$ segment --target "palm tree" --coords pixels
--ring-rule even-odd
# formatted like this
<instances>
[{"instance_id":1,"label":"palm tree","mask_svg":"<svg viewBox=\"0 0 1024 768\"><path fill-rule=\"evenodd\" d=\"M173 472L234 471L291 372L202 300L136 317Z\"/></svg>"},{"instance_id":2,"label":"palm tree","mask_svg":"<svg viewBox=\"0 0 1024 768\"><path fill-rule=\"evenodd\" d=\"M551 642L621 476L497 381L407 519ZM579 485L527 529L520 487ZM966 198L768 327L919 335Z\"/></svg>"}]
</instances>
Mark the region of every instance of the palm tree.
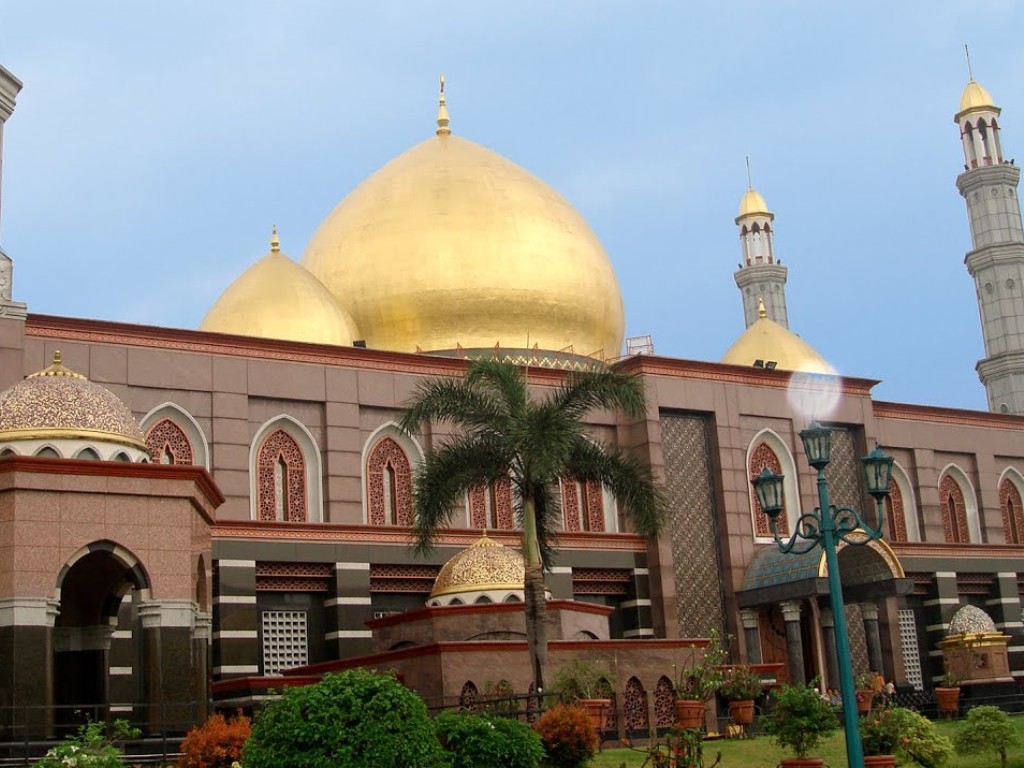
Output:
<instances>
[{"instance_id":1,"label":"palm tree","mask_svg":"<svg viewBox=\"0 0 1024 768\"><path fill-rule=\"evenodd\" d=\"M636 532L653 538L659 533L667 508L665 497L654 480L650 466L636 456L611 446L599 445L588 438L582 419L593 409L616 409L632 419L644 418L648 412L641 380L605 368L568 374L563 383L538 400L531 397L526 376L517 365L484 358L471 363L462 379L442 378L422 382L401 415L400 427L412 435L431 422L446 423L454 427L454 435L429 451L416 472L414 492L416 549L422 553L431 549L434 535L448 524L469 490L507 476L512 484L525 564L524 596L527 639L535 690L543 691L547 649L546 607L543 571L550 565L560 513L558 483L561 478L600 482L613 494Z\"/></svg>"}]
</instances>

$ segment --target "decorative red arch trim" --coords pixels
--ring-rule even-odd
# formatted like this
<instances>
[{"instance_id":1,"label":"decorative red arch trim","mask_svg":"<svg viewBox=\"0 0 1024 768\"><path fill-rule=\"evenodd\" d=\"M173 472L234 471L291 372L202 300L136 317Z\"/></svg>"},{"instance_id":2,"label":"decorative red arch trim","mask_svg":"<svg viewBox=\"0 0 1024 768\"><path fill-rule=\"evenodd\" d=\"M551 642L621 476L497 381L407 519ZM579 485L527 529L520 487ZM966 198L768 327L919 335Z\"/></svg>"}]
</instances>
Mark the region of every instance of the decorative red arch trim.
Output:
<instances>
[{"instance_id":1,"label":"decorative red arch trim","mask_svg":"<svg viewBox=\"0 0 1024 768\"><path fill-rule=\"evenodd\" d=\"M1021 544L1024 536L1024 505L1019 491L1015 484L1008 478L1004 478L999 488L1000 509L1002 514L1005 540L1007 544Z\"/></svg>"},{"instance_id":2,"label":"decorative red arch trim","mask_svg":"<svg viewBox=\"0 0 1024 768\"><path fill-rule=\"evenodd\" d=\"M960 485L949 473L943 475L940 484L940 503L945 540L950 543L960 543L969 541L964 493ZM954 510L951 514L951 501Z\"/></svg>"},{"instance_id":3,"label":"decorative red arch trim","mask_svg":"<svg viewBox=\"0 0 1024 768\"><path fill-rule=\"evenodd\" d=\"M783 475L781 462L774 450L762 441L755 448L751 454L748 468L751 479L755 478L767 469L778 475ZM762 509L756 493L751 493L754 516L755 536L760 537L772 537L770 522ZM778 516L778 528L783 536L789 530L788 519L786 505Z\"/></svg>"},{"instance_id":4,"label":"decorative red arch trim","mask_svg":"<svg viewBox=\"0 0 1024 768\"><path fill-rule=\"evenodd\" d=\"M258 482L257 486L258 504L258 519L262 521L273 521L278 519L275 486L275 473L279 462L284 464L285 472L283 493L285 501L285 522L305 522L308 518L305 460L300 447L294 439L282 429L278 429L265 438L259 448L257 462Z\"/></svg>"},{"instance_id":5,"label":"decorative red arch trim","mask_svg":"<svg viewBox=\"0 0 1024 768\"><path fill-rule=\"evenodd\" d=\"M393 438L386 436L377 442L367 458L366 473L368 508L368 518L371 525L386 525L391 524L388 513L388 501L385 497L385 475L390 469L393 474L395 486L392 493L396 508L396 524L408 526L413 524L411 466L405 451Z\"/></svg>"},{"instance_id":6,"label":"decorative red arch trim","mask_svg":"<svg viewBox=\"0 0 1024 768\"><path fill-rule=\"evenodd\" d=\"M168 464L189 465L195 464L194 457L194 450L191 442L182 428L170 418L163 418L151 427L146 436L146 444L151 460L155 463L163 463L162 458L168 454L172 460Z\"/></svg>"}]
</instances>

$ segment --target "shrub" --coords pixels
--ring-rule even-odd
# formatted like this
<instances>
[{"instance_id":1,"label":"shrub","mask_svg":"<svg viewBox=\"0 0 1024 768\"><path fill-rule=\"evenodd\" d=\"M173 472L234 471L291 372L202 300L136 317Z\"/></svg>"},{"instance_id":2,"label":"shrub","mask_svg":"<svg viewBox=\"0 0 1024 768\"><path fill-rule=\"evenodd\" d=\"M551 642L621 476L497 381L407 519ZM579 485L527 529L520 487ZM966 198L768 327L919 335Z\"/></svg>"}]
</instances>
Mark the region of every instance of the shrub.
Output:
<instances>
[{"instance_id":1,"label":"shrub","mask_svg":"<svg viewBox=\"0 0 1024 768\"><path fill-rule=\"evenodd\" d=\"M527 725L512 719L460 713L444 712L436 718L435 723L441 743L454 755L452 768L477 768L481 766L501 766L505 768L537 768L545 754L540 737Z\"/></svg>"},{"instance_id":2,"label":"shrub","mask_svg":"<svg viewBox=\"0 0 1024 768\"><path fill-rule=\"evenodd\" d=\"M111 724L91 720L79 727L75 735L69 737L62 743L52 748L34 765L40 768L122 768L125 764L122 758L123 748L116 742L138 737L140 732L130 726L126 720L120 719Z\"/></svg>"},{"instance_id":3,"label":"shrub","mask_svg":"<svg viewBox=\"0 0 1024 768\"><path fill-rule=\"evenodd\" d=\"M251 733L251 725L249 719L241 714L228 720L220 713L210 716L203 725L195 727L188 732L181 746L181 755L177 762L178 768L231 768L232 763L241 760L243 748Z\"/></svg>"},{"instance_id":4,"label":"shrub","mask_svg":"<svg viewBox=\"0 0 1024 768\"><path fill-rule=\"evenodd\" d=\"M573 706L558 705L544 713L534 726L540 736L547 754L546 764L552 768L582 768L596 752L599 744L597 735L591 723L587 712L581 708Z\"/></svg>"},{"instance_id":5,"label":"shrub","mask_svg":"<svg viewBox=\"0 0 1024 768\"><path fill-rule=\"evenodd\" d=\"M942 768L953 754L953 744L948 738L940 734L932 721L911 710L895 707L899 718L899 729L901 736L895 753L902 763L922 766L922 768Z\"/></svg>"},{"instance_id":6,"label":"shrub","mask_svg":"<svg viewBox=\"0 0 1024 768\"><path fill-rule=\"evenodd\" d=\"M791 748L798 758L803 758L826 737L835 731L839 724L834 708L811 686L786 686L772 694L772 709L764 719L764 730L771 735L776 743L783 748Z\"/></svg>"},{"instance_id":7,"label":"shrub","mask_svg":"<svg viewBox=\"0 0 1024 768\"><path fill-rule=\"evenodd\" d=\"M1017 743L1018 739L1007 714L995 706L976 706L969 711L967 717L954 737L956 752L963 755L982 752L999 752L1002 767L1007 768L1007 748Z\"/></svg>"},{"instance_id":8,"label":"shrub","mask_svg":"<svg viewBox=\"0 0 1024 768\"><path fill-rule=\"evenodd\" d=\"M570 663L564 665L556 672L552 686L552 691L557 693L561 696L563 701L575 701L579 699L590 699L601 698L602 683L611 678L611 673L607 668L596 662L574 657Z\"/></svg>"},{"instance_id":9,"label":"shrub","mask_svg":"<svg viewBox=\"0 0 1024 768\"><path fill-rule=\"evenodd\" d=\"M441 746L422 700L392 677L363 670L350 670L338 675L329 675L314 685L287 689L280 698L267 704L257 717L243 755L244 768L326 768L335 766L349 768L443 768L449 765L448 757Z\"/></svg>"},{"instance_id":10,"label":"shrub","mask_svg":"<svg viewBox=\"0 0 1024 768\"><path fill-rule=\"evenodd\" d=\"M759 674L747 665L741 665L725 670L723 682L720 688L721 695L728 700L733 701L750 700L757 699L763 691L764 687Z\"/></svg>"}]
</instances>

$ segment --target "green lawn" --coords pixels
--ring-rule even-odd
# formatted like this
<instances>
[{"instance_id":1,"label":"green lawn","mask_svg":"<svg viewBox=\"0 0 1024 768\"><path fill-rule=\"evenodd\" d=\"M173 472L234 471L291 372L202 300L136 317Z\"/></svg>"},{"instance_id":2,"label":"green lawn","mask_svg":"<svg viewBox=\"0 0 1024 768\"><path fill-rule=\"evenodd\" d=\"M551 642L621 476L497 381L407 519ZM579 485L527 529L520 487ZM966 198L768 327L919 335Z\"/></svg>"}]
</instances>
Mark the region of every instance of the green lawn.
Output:
<instances>
[{"instance_id":1,"label":"green lawn","mask_svg":"<svg viewBox=\"0 0 1024 768\"><path fill-rule=\"evenodd\" d=\"M741 740L716 740L705 743L705 765L713 764L716 753L722 751L721 768L776 768L781 758L788 755L773 744L767 736ZM606 749L589 763L589 768L639 768L645 759L642 753L628 749ZM845 755L845 739L840 732L814 751L814 756L825 758L830 768L847 768L848 764ZM968 756L954 755L946 768L1000 768L999 754L993 753ZM1008 768L1024 768L1024 717L1014 717L1013 721L1021 743L1009 752ZM938 726L940 732L952 739L960 723L940 722Z\"/></svg>"}]
</instances>

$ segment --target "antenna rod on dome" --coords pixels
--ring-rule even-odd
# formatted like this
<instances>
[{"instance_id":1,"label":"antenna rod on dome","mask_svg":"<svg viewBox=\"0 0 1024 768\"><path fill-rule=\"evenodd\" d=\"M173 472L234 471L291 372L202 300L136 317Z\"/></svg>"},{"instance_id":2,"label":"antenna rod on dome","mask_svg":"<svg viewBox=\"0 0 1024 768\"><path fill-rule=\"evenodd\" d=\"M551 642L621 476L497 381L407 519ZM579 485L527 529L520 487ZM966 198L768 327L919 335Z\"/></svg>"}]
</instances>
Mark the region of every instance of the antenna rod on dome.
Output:
<instances>
[{"instance_id":1,"label":"antenna rod on dome","mask_svg":"<svg viewBox=\"0 0 1024 768\"><path fill-rule=\"evenodd\" d=\"M435 133L439 136L446 136L452 134L449 127L450 119L446 105L445 86L445 77L443 73L440 76L440 85L439 104L437 120L438 127Z\"/></svg>"},{"instance_id":2,"label":"antenna rod on dome","mask_svg":"<svg viewBox=\"0 0 1024 768\"><path fill-rule=\"evenodd\" d=\"M968 45L966 43L964 44L965 54L969 75L969 80L974 81L971 63Z\"/></svg>"},{"instance_id":3,"label":"antenna rod on dome","mask_svg":"<svg viewBox=\"0 0 1024 768\"><path fill-rule=\"evenodd\" d=\"M746 164L747 179L748 183L748 189L752 190L751 173L750 163L749 159L749 155L745 156Z\"/></svg>"}]
</instances>

